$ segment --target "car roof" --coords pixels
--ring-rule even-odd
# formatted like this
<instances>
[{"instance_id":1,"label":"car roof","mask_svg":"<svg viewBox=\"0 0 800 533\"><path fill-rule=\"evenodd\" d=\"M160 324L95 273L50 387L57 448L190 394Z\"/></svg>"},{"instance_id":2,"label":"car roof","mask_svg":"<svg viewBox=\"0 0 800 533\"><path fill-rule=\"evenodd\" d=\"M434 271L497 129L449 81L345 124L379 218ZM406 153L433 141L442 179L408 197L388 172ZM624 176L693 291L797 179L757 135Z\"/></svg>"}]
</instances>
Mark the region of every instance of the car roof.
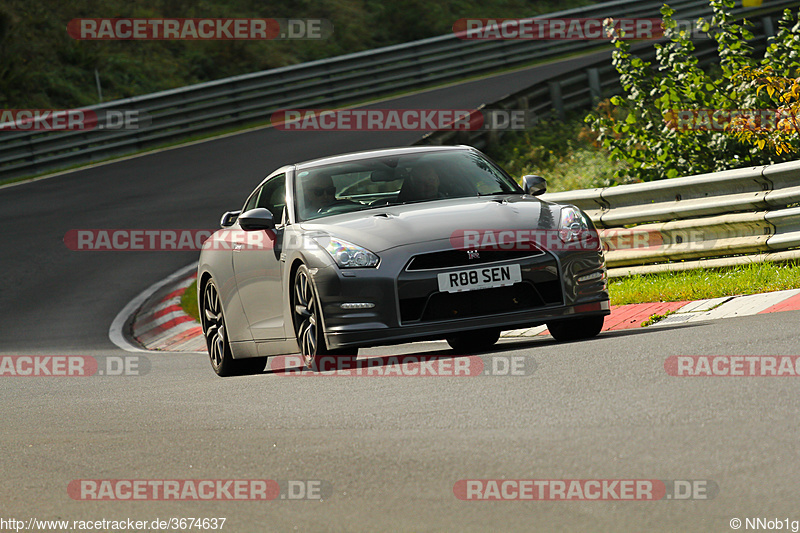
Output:
<instances>
[{"instance_id":1,"label":"car roof","mask_svg":"<svg viewBox=\"0 0 800 533\"><path fill-rule=\"evenodd\" d=\"M335 155L306 161L294 164L298 171L311 167L330 164L334 164L378 157L385 157L435 152L440 151L476 151L473 147L462 145L458 146L417 146L397 148L382 149L363 151Z\"/></svg>"}]
</instances>

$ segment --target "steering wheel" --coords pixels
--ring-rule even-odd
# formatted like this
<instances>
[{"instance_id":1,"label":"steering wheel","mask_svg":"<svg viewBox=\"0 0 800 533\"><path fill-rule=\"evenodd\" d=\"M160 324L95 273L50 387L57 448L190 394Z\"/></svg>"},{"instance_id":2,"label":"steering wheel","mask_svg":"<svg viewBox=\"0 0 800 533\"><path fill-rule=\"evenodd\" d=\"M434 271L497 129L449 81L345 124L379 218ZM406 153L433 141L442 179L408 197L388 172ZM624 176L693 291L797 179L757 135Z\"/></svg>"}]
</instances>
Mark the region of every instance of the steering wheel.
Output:
<instances>
[{"instance_id":1,"label":"steering wheel","mask_svg":"<svg viewBox=\"0 0 800 533\"><path fill-rule=\"evenodd\" d=\"M317 210L317 213L321 214L326 212L337 205L337 203L335 202L321 207Z\"/></svg>"}]
</instances>

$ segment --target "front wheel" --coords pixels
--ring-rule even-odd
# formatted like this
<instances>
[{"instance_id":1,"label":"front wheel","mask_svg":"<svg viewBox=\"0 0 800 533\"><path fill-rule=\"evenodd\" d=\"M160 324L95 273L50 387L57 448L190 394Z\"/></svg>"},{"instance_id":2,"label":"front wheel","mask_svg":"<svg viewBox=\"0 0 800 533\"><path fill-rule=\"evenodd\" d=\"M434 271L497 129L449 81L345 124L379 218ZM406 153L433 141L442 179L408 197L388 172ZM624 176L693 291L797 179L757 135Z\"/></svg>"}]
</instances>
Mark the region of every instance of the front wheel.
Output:
<instances>
[{"instance_id":1,"label":"front wheel","mask_svg":"<svg viewBox=\"0 0 800 533\"><path fill-rule=\"evenodd\" d=\"M201 323L206 342L212 369L221 377L236 375L259 373L265 369L267 358L233 359L226 328L224 316L218 291L213 280L209 279L204 288L201 318Z\"/></svg>"},{"instance_id":2,"label":"front wheel","mask_svg":"<svg viewBox=\"0 0 800 533\"><path fill-rule=\"evenodd\" d=\"M547 323L548 330L553 338L559 342L563 342L587 339L598 335L602 329L605 316L594 316L575 318L550 322Z\"/></svg>"},{"instance_id":3,"label":"front wheel","mask_svg":"<svg viewBox=\"0 0 800 533\"><path fill-rule=\"evenodd\" d=\"M292 309L294 329L301 354L307 367L312 368L318 357L324 355L340 356L357 353L357 350L332 350L327 348L323 332L319 300L314 292L309 270L306 266L301 264L295 273L292 294Z\"/></svg>"},{"instance_id":4,"label":"front wheel","mask_svg":"<svg viewBox=\"0 0 800 533\"><path fill-rule=\"evenodd\" d=\"M469 353L483 351L490 348L499 340L500 334L500 330L494 329L484 329L460 334L445 338L452 349L461 353Z\"/></svg>"}]
</instances>

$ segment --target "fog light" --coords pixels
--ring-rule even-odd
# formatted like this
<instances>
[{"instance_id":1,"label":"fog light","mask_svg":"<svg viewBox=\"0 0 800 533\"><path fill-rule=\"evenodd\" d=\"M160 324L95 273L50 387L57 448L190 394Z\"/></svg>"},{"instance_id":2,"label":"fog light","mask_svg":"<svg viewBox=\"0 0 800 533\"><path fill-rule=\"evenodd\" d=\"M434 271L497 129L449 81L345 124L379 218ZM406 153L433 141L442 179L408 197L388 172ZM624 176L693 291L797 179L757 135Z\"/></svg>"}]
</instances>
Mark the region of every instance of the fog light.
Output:
<instances>
[{"instance_id":1,"label":"fog light","mask_svg":"<svg viewBox=\"0 0 800 533\"><path fill-rule=\"evenodd\" d=\"M342 309L369 309L374 307L376 305L373 303L343 303L340 305Z\"/></svg>"}]
</instances>

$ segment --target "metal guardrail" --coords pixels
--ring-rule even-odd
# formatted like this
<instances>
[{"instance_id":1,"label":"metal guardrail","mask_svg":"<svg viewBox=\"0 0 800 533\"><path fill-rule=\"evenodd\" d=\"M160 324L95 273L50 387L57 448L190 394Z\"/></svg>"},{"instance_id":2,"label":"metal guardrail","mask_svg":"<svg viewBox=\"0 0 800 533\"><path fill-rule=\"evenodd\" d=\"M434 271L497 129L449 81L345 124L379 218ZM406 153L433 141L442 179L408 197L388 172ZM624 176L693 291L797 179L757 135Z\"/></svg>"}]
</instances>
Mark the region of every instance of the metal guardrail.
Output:
<instances>
[{"instance_id":1,"label":"metal guardrail","mask_svg":"<svg viewBox=\"0 0 800 533\"><path fill-rule=\"evenodd\" d=\"M719 266L726 263L708 261L714 258L773 253L772 257L758 255L751 260L776 259L800 259L800 185L800 160L772 165L630 185L546 194L542 198L550 201L573 204L585 209L600 229L601 240L607 245L606 260L613 276L675 269L673 263L696 259L692 267ZM743 263L742 257L734 257L728 264ZM773 252L792 252L775 257ZM661 263L648 268L639 266Z\"/></svg>"},{"instance_id":2,"label":"metal guardrail","mask_svg":"<svg viewBox=\"0 0 800 533\"><path fill-rule=\"evenodd\" d=\"M758 171L751 168L725 171L684 178L676 178L645 183L604 188L583 192L575 200L577 205L586 211L599 227L612 227L685 218L715 215L751 209L767 209L766 195L773 191L771 183L762 176L762 167L757 167ZM552 193L553 201L562 201L566 198L573 198L573 192ZM800 196L784 195L787 203L800 201Z\"/></svg>"},{"instance_id":3,"label":"metal guardrail","mask_svg":"<svg viewBox=\"0 0 800 533\"><path fill-rule=\"evenodd\" d=\"M149 116L152 123L137 130L106 130L63 132L5 132L0 139L0 179L31 174L77 164L82 164L226 128L267 120L275 111L288 108L337 106L404 90L412 89L545 59L583 52L599 47L595 41L480 41L460 40L454 33L439 37L204 83L167 91L109 102L85 108L92 111L115 110L136 110ZM653 0L615 0L545 15L552 18L658 17L662 2ZM565 80L549 86L550 94L557 90L566 110L581 103L578 95L588 86L577 77L572 85ZM709 14L707 0L678 0L672 3L677 18L693 18ZM591 87L593 92L602 91L615 83L602 74L600 85ZM771 9L796 3L785 0L774 0L768 5ZM740 8L736 12L751 12L749 8Z\"/></svg>"}]
</instances>

